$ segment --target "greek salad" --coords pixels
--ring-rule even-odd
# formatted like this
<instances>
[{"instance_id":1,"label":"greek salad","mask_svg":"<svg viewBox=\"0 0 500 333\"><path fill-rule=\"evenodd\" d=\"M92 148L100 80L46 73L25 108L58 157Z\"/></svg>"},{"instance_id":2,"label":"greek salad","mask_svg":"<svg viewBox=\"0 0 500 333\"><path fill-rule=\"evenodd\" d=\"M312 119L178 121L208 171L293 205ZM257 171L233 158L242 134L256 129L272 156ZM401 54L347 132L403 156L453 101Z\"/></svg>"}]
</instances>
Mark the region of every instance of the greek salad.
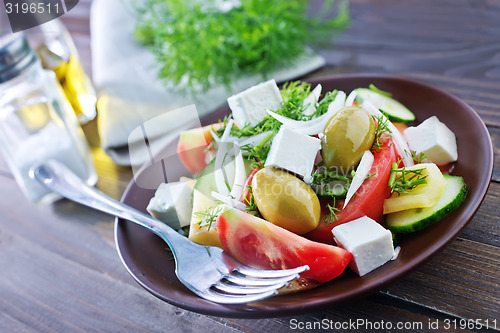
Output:
<instances>
[{"instance_id":1,"label":"greek salad","mask_svg":"<svg viewBox=\"0 0 500 333\"><path fill-rule=\"evenodd\" d=\"M193 176L160 186L146 209L155 217L165 222L196 243L220 247L245 264L261 268L278 269L309 265L310 269L301 275L302 281L296 289L330 281L344 272L347 266L362 277L398 256L397 238L399 234L409 234L427 228L455 210L465 199L467 188L462 177L452 174L453 164L458 158L455 134L434 115L418 124L413 112L386 92L372 85L347 92L339 90L323 92L320 83L313 88L309 83L299 81L286 83L281 90L273 79L252 87L227 99L232 115L212 125L185 131L180 136L177 149L180 159Z\"/></svg>"}]
</instances>

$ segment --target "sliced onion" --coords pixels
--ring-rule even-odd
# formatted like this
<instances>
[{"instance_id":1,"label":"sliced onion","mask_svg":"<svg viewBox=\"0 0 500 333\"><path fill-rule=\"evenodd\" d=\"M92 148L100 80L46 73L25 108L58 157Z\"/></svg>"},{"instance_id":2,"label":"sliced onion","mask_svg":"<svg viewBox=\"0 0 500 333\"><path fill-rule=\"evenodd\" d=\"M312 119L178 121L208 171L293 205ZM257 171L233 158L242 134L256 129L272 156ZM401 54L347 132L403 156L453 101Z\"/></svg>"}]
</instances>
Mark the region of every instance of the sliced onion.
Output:
<instances>
[{"instance_id":1,"label":"sliced onion","mask_svg":"<svg viewBox=\"0 0 500 333\"><path fill-rule=\"evenodd\" d=\"M329 119L345 106L345 102L346 94L342 91L338 91L338 92L335 98L330 104L327 112L319 117L313 119L308 121L304 121L294 120L278 114L268 110L267 112L273 117L279 121L284 125L300 133L308 135L314 135L322 132L324 129Z\"/></svg>"},{"instance_id":2,"label":"sliced onion","mask_svg":"<svg viewBox=\"0 0 500 333\"><path fill-rule=\"evenodd\" d=\"M401 248L402 247L398 246L394 249L393 258L392 256L391 260L396 260L398 257L401 250Z\"/></svg>"},{"instance_id":3,"label":"sliced onion","mask_svg":"<svg viewBox=\"0 0 500 333\"><path fill-rule=\"evenodd\" d=\"M357 168L355 174L349 187L343 207L343 210L358 189L359 189L368 175L374 161L374 156L369 150L365 151Z\"/></svg>"},{"instance_id":4,"label":"sliced onion","mask_svg":"<svg viewBox=\"0 0 500 333\"><path fill-rule=\"evenodd\" d=\"M228 155L228 147L232 143L227 142L230 132L234 122L232 119L230 119L219 142L219 145L214 163L214 175L216 187L218 192L223 195L229 195L229 190L226 184L226 178L224 166L224 161Z\"/></svg>"},{"instance_id":5,"label":"sliced onion","mask_svg":"<svg viewBox=\"0 0 500 333\"><path fill-rule=\"evenodd\" d=\"M378 117L382 119L387 122L389 130L391 131L391 135L399 155L402 157L404 166L406 167L410 167L414 165L414 162L412 157L408 155L411 151L408 146L405 140L399 131L394 125L393 123L389 121L387 117L369 101L364 101L360 106L374 116Z\"/></svg>"},{"instance_id":6,"label":"sliced onion","mask_svg":"<svg viewBox=\"0 0 500 333\"><path fill-rule=\"evenodd\" d=\"M235 159L234 160L235 164L234 181L231 189L230 196L233 198L240 198L242 195L244 188L243 189L246 179L246 175L244 162L242 152L238 145L235 143L234 148Z\"/></svg>"},{"instance_id":7,"label":"sliced onion","mask_svg":"<svg viewBox=\"0 0 500 333\"><path fill-rule=\"evenodd\" d=\"M303 112L304 115L312 115L316 110L319 98L321 94L322 88L321 84L318 84L304 100L302 105L308 105L306 109Z\"/></svg>"},{"instance_id":8,"label":"sliced onion","mask_svg":"<svg viewBox=\"0 0 500 333\"><path fill-rule=\"evenodd\" d=\"M352 106L357 96L357 91L355 90L353 90L348 96L346 99L345 106Z\"/></svg>"},{"instance_id":9,"label":"sliced onion","mask_svg":"<svg viewBox=\"0 0 500 333\"><path fill-rule=\"evenodd\" d=\"M239 210L244 211L248 208L247 207L244 203L233 198L229 196L221 195L221 194L214 191L211 194L215 199L220 201L226 204L227 205Z\"/></svg>"},{"instance_id":10,"label":"sliced onion","mask_svg":"<svg viewBox=\"0 0 500 333\"><path fill-rule=\"evenodd\" d=\"M220 137L214 132L212 128L210 128L210 130L212 137L213 138L215 142L220 142Z\"/></svg>"},{"instance_id":11,"label":"sliced onion","mask_svg":"<svg viewBox=\"0 0 500 333\"><path fill-rule=\"evenodd\" d=\"M230 132L233 126L234 122L234 120L232 119L230 119L227 124L222 136L220 140L220 141L225 142L227 142L230 135Z\"/></svg>"}]
</instances>

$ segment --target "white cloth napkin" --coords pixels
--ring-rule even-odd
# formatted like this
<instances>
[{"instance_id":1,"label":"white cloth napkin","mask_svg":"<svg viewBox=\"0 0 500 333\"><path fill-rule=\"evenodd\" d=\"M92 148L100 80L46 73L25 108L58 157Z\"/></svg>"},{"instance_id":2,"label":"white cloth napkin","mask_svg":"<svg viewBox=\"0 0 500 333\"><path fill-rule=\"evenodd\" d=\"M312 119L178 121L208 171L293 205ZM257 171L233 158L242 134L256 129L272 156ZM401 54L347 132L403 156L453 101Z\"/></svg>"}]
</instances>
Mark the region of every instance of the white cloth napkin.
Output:
<instances>
[{"instance_id":1,"label":"white cloth napkin","mask_svg":"<svg viewBox=\"0 0 500 333\"><path fill-rule=\"evenodd\" d=\"M193 127L192 122L183 121L174 110L194 104L198 113L198 117L202 117L216 110L224 105L228 97L262 81L262 77L256 76L247 77L237 80L231 92L222 87L216 87L197 97L195 102L192 97L168 89L164 81L157 78L157 67L155 59L148 49L134 40L133 33L136 19L129 0L93 0L91 12L91 40L93 71L93 80L98 92L98 126L102 147L118 165L139 165L151 159L151 151L136 151L132 160L129 148L135 141L144 139L133 135L140 129L144 130L144 123L148 122L147 138L151 147L163 147L172 139L170 130ZM295 79L323 66L326 61L320 56L312 53L298 61L294 66L281 69L269 76L280 83Z\"/></svg>"}]
</instances>

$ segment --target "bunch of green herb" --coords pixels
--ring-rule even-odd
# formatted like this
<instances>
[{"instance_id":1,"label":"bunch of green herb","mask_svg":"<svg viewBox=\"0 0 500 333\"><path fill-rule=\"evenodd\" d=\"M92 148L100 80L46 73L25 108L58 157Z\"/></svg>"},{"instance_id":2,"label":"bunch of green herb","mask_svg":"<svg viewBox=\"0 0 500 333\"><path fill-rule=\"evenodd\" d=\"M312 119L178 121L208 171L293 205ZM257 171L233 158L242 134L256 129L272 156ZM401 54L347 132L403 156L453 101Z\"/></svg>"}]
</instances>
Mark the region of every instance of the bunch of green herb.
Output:
<instances>
[{"instance_id":1,"label":"bunch of green herb","mask_svg":"<svg viewBox=\"0 0 500 333\"><path fill-rule=\"evenodd\" d=\"M141 6L137 6L138 16L135 36L138 41L150 47L160 65L159 76L190 91L205 91L216 84L230 88L235 79L244 75L262 75L264 79L273 71L282 66L290 65L307 51L306 45L312 45L332 38L335 33L345 28L349 24L348 0L326 0L320 14L315 16L308 15L309 0L189 0L145 0ZM229 8L221 8L225 4L230 4Z\"/></svg>"}]
</instances>

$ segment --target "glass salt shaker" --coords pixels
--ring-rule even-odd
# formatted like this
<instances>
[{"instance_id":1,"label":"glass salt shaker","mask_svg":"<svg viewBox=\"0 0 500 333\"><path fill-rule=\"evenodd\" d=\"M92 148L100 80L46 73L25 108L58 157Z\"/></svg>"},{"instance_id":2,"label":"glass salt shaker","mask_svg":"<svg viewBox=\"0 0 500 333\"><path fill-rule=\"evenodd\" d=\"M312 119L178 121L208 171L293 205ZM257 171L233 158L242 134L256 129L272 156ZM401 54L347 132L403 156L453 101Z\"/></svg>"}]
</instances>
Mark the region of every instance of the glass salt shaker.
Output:
<instances>
[{"instance_id":1,"label":"glass salt shaker","mask_svg":"<svg viewBox=\"0 0 500 333\"><path fill-rule=\"evenodd\" d=\"M50 202L58 198L57 194L52 193L29 177L29 170L36 163L51 159L57 160L68 167L89 185L95 185L97 177L92 161L88 145L77 118L57 81L54 72L42 68L40 60L29 45L25 35L21 33L14 34L8 33L0 36L0 149L14 176L27 198L36 203L45 203Z\"/></svg>"}]
</instances>

